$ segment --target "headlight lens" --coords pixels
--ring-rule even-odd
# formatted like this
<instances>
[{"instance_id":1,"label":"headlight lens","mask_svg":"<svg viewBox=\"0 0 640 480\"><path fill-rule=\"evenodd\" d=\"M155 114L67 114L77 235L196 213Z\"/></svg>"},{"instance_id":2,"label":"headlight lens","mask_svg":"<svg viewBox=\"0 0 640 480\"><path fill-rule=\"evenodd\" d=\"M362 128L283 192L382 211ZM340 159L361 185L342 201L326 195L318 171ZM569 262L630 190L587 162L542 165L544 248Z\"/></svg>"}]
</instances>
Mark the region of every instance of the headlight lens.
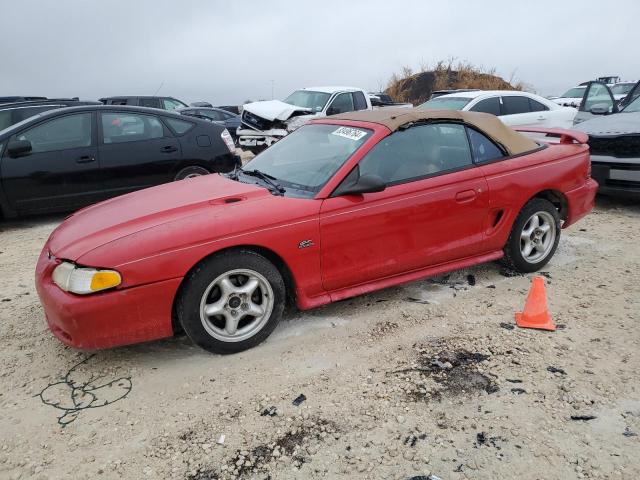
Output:
<instances>
[{"instance_id":1,"label":"headlight lens","mask_svg":"<svg viewBox=\"0 0 640 480\"><path fill-rule=\"evenodd\" d=\"M63 262L54 269L52 276L53 282L62 290L82 295L97 292L118 286L122 280L120 275L117 271L111 270L104 270L80 267L68 262Z\"/></svg>"}]
</instances>

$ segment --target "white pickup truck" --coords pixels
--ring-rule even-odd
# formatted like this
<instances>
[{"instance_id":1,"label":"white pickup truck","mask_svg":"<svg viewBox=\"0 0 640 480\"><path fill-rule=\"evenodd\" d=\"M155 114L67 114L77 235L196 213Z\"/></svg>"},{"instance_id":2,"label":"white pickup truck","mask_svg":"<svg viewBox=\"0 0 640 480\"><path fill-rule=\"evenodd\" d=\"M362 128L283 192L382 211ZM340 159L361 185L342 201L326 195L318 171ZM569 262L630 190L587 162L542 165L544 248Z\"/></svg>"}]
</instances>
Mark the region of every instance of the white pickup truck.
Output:
<instances>
[{"instance_id":1,"label":"white pickup truck","mask_svg":"<svg viewBox=\"0 0 640 480\"><path fill-rule=\"evenodd\" d=\"M238 143L240 147L255 153L269 146L306 123L312 118L331 115L358 110L369 110L373 109L369 95L362 88L331 86L329 87L312 87L296 90L283 101L277 100L255 102L244 105L241 120L241 125L237 130Z\"/></svg>"}]
</instances>

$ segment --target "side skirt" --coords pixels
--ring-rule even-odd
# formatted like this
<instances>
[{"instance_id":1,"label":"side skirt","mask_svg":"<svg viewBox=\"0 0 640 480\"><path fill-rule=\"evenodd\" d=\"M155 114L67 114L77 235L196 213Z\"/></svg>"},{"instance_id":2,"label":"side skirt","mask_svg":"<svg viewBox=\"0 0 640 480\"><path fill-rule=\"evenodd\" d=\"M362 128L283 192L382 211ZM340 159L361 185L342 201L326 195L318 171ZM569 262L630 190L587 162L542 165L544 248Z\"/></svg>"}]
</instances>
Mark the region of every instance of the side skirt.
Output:
<instances>
[{"instance_id":1,"label":"side skirt","mask_svg":"<svg viewBox=\"0 0 640 480\"><path fill-rule=\"evenodd\" d=\"M428 268L417 270L402 274L384 278L339 290L329 292L330 301L333 302L356 296L362 295L370 292L429 277L456 270L499 259L504 256L504 252L500 250L476 256L428 267Z\"/></svg>"}]
</instances>

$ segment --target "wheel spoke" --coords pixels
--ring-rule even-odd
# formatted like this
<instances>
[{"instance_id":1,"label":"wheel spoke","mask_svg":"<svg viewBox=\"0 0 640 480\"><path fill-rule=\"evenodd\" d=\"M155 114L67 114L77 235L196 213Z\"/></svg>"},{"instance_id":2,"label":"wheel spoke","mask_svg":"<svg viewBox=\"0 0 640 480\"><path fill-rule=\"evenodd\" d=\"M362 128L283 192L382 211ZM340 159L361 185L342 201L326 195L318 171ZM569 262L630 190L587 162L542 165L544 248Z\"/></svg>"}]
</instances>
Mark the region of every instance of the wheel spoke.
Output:
<instances>
[{"instance_id":1,"label":"wheel spoke","mask_svg":"<svg viewBox=\"0 0 640 480\"><path fill-rule=\"evenodd\" d=\"M546 223L544 223L538 227L541 232L545 233L549 232L551 228L550 224Z\"/></svg>"},{"instance_id":2,"label":"wheel spoke","mask_svg":"<svg viewBox=\"0 0 640 480\"><path fill-rule=\"evenodd\" d=\"M246 315L250 315L256 317L261 317L264 313L264 308L260 305L256 304L252 302L249 302L249 308L244 312Z\"/></svg>"},{"instance_id":3,"label":"wheel spoke","mask_svg":"<svg viewBox=\"0 0 640 480\"><path fill-rule=\"evenodd\" d=\"M531 232L530 228L526 230L523 230L521 234L521 240L523 240L526 242L530 240Z\"/></svg>"},{"instance_id":4,"label":"wheel spoke","mask_svg":"<svg viewBox=\"0 0 640 480\"><path fill-rule=\"evenodd\" d=\"M525 242L524 248L522 248L522 253L524 257L528 257L531 253L534 248L534 247L533 243L529 241L530 242Z\"/></svg>"},{"instance_id":5,"label":"wheel spoke","mask_svg":"<svg viewBox=\"0 0 640 480\"><path fill-rule=\"evenodd\" d=\"M222 294L223 297L235 291L236 291L237 287L233 284L229 278L230 277L224 277L218 282L218 286L220 287Z\"/></svg>"},{"instance_id":6,"label":"wheel spoke","mask_svg":"<svg viewBox=\"0 0 640 480\"><path fill-rule=\"evenodd\" d=\"M235 290L236 292L251 295L256 289L259 285L259 281L255 278L249 278L249 279L245 284L240 287L237 287Z\"/></svg>"},{"instance_id":7,"label":"wheel spoke","mask_svg":"<svg viewBox=\"0 0 640 480\"><path fill-rule=\"evenodd\" d=\"M540 223L540 220L538 215L536 214L537 215L533 215L530 220L530 229L533 230L539 227Z\"/></svg>"},{"instance_id":8,"label":"wheel spoke","mask_svg":"<svg viewBox=\"0 0 640 480\"><path fill-rule=\"evenodd\" d=\"M209 304L205 305L204 313L208 316L219 315L223 315L225 312L224 308L225 304L225 299L224 297L216 302Z\"/></svg>"},{"instance_id":9,"label":"wheel spoke","mask_svg":"<svg viewBox=\"0 0 640 480\"><path fill-rule=\"evenodd\" d=\"M234 335L236 333L239 320L239 317L234 317L233 315L227 314L224 316L226 317L225 328L225 332L230 335Z\"/></svg>"}]
</instances>

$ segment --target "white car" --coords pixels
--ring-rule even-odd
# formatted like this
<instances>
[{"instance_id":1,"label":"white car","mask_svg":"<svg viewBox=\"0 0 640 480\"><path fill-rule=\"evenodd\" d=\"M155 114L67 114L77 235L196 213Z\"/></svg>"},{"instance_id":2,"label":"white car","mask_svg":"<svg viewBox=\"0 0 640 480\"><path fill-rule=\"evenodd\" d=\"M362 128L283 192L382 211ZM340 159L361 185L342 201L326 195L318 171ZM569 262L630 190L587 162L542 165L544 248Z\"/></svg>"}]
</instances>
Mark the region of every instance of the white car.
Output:
<instances>
[{"instance_id":1,"label":"white car","mask_svg":"<svg viewBox=\"0 0 640 480\"><path fill-rule=\"evenodd\" d=\"M579 85L571 88L559 97L553 98L552 101L562 106L579 108L586 89L586 85Z\"/></svg>"},{"instance_id":2,"label":"white car","mask_svg":"<svg viewBox=\"0 0 640 480\"><path fill-rule=\"evenodd\" d=\"M312 87L296 90L283 101L278 100L262 101L244 104L241 119L241 125L237 130L238 143L241 148L257 152L269 146L314 118L360 110L372 110L371 98L362 88L350 87L328 86L330 87Z\"/></svg>"},{"instance_id":3,"label":"white car","mask_svg":"<svg viewBox=\"0 0 640 480\"><path fill-rule=\"evenodd\" d=\"M624 98L633 89L637 82L620 82L609 87L613 95L615 100L618 102Z\"/></svg>"},{"instance_id":4,"label":"white car","mask_svg":"<svg viewBox=\"0 0 640 480\"><path fill-rule=\"evenodd\" d=\"M507 125L512 126L525 125L558 128L572 128L573 120L577 112L576 108L562 107L552 101L531 93L519 91L496 90L494 91L479 91L463 92L440 96L424 103L416 108L436 110L437 109L447 109L482 112L496 115Z\"/></svg>"}]
</instances>

